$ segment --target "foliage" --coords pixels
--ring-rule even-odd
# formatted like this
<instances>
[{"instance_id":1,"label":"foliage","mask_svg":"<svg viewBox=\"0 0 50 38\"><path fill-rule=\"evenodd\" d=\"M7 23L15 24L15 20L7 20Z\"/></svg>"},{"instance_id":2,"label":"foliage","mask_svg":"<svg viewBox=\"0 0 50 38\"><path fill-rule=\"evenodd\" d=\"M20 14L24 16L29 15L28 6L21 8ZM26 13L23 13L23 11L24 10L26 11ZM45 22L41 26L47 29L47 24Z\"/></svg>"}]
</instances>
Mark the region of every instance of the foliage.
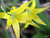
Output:
<instances>
[{"instance_id":1,"label":"foliage","mask_svg":"<svg viewBox=\"0 0 50 38\"><path fill-rule=\"evenodd\" d=\"M36 34L31 38L46 38L44 34L38 33Z\"/></svg>"}]
</instances>

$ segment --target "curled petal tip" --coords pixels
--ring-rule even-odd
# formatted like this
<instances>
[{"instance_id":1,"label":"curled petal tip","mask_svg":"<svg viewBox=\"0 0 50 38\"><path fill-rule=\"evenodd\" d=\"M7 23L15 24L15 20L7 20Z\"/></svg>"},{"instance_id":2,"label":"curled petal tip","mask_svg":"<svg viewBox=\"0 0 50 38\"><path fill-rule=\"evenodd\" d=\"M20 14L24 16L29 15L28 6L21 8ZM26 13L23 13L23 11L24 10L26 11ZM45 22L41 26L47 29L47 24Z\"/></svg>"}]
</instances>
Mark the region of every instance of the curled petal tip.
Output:
<instances>
[{"instance_id":1,"label":"curled petal tip","mask_svg":"<svg viewBox=\"0 0 50 38\"><path fill-rule=\"evenodd\" d=\"M43 24L46 26L48 24Z\"/></svg>"},{"instance_id":2,"label":"curled petal tip","mask_svg":"<svg viewBox=\"0 0 50 38\"><path fill-rule=\"evenodd\" d=\"M7 26L6 29L7 30L8 30Z\"/></svg>"},{"instance_id":3,"label":"curled petal tip","mask_svg":"<svg viewBox=\"0 0 50 38\"><path fill-rule=\"evenodd\" d=\"M6 30L8 30L8 27L6 27Z\"/></svg>"}]
</instances>

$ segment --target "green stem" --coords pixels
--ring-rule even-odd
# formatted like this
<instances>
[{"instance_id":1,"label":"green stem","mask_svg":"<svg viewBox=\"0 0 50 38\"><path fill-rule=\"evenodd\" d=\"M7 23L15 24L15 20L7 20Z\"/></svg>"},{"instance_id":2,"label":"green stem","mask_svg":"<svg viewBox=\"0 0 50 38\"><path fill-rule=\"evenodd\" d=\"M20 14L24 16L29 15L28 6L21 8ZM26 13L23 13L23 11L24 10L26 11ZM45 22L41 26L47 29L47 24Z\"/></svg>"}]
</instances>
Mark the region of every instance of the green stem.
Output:
<instances>
[{"instance_id":1,"label":"green stem","mask_svg":"<svg viewBox=\"0 0 50 38\"><path fill-rule=\"evenodd\" d=\"M1 5L1 9L6 13L6 11L4 10L2 6Z\"/></svg>"},{"instance_id":2,"label":"green stem","mask_svg":"<svg viewBox=\"0 0 50 38\"><path fill-rule=\"evenodd\" d=\"M6 13L9 15L12 15L8 13L3 9L3 8L1 5L1 9Z\"/></svg>"},{"instance_id":3,"label":"green stem","mask_svg":"<svg viewBox=\"0 0 50 38\"><path fill-rule=\"evenodd\" d=\"M39 0L36 0L36 8L39 8L40 7L40 3Z\"/></svg>"},{"instance_id":4,"label":"green stem","mask_svg":"<svg viewBox=\"0 0 50 38\"><path fill-rule=\"evenodd\" d=\"M10 9L10 8L6 6L1 6L9 9Z\"/></svg>"}]
</instances>

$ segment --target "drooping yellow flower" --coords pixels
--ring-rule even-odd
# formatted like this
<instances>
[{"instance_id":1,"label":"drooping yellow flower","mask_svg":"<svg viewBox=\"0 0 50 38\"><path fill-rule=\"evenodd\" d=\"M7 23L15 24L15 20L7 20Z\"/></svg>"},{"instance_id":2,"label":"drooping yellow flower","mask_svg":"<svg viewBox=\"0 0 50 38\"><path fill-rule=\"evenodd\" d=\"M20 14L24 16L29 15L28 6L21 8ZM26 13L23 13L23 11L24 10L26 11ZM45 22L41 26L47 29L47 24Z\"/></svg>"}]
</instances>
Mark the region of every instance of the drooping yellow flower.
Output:
<instances>
[{"instance_id":1,"label":"drooping yellow flower","mask_svg":"<svg viewBox=\"0 0 50 38\"><path fill-rule=\"evenodd\" d=\"M45 8L35 8L36 7L36 3L35 0L31 0L32 1L32 4L31 7L27 7L26 10L27 11L26 13L27 13L28 16L29 16L29 19L31 19L31 21L34 20L36 22L40 24L47 25L39 17L37 14L47 9L48 7L45 7ZM29 21L27 20L26 22L26 25L24 26L24 28L27 28L29 26L29 23L27 23L27 21L30 22L30 20ZM39 26L35 24L35 25L33 24L36 27L40 28Z\"/></svg>"},{"instance_id":2,"label":"drooping yellow flower","mask_svg":"<svg viewBox=\"0 0 50 38\"><path fill-rule=\"evenodd\" d=\"M6 28L7 29L12 25L13 28L16 36L18 38L20 38L20 33L19 20L17 20L21 17L20 14L24 11L27 6L31 1L23 4L18 8L16 9L13 5L12 10L9 10L11 11L6 13L4 12L0 13L0 18L2 18L7 19L7 23ZM20 22L24 21L20 19Z\"/></svg>"},{"instance_id":3,"label":"drooping yellow flower","mask_svg":"<svg viewBox=\"0 0 50 38\"><path fill-rule=\"evenodd\" d=\"M32 25L32 26L40 28L40 27L31 20L33 19L29 17L27 12L29 11L27 11L22 14L23 17L21 18L25 20L25 22L24 20L25 24L24 28L26 28L30 25Z\"/></svg>"}]
</instances>

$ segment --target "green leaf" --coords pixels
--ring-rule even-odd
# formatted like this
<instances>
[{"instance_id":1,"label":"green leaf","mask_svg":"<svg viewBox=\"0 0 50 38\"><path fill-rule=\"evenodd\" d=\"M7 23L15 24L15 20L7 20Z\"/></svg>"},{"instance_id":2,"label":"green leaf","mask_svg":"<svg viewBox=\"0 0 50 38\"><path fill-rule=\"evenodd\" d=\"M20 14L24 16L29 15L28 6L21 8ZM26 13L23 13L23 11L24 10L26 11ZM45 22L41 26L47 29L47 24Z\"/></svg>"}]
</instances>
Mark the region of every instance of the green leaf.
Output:
<instances>
[{"instance_id":1,"label":"green leaf","mask_svg":"<svg viewBox=\"0 0 50 38\"><path fill-rule=\"evenodd\" d=\"M39 0L36 0L36 8L39 8L40 7L40 3Z\"/></svg>"},{"instance_id":2,"label":"green leaf","mask_svg":"<svg viewBox=\"0 0 50 38\"><path fill-rule=\"evenodd\" d=\"M46 26L38 24L36 25L39 25L40 29L34 28L38 31L42 30L41 31L49 32L50 30L50 21L47 16L44 12L41 13L37 15L41 18L41 20L48 25L46 25Z\"/></svg>"},{"instance_id":3,"label":"green leaf","mask_svg":"<svg viewBox=\"0 0 50 38\"><path fill-rule=\"evenodd\" d=\"M41 12L39 15L42 21L43 21L48 25L45 26L39 25L42 29L40 30L45 31L49 31L50 29L50 21L45 13L46 12ZM39 8L40 6L39 0L36 0L36 8ZM35 29L38 30L40 29Z\"/></svg>"},{"instance_id":4,"label":"green leaf","mask_svg":"<svg viewBox=\"0 0 50 38\"><path fill-rule=\"evenodd\" d=\"M45 13L43 12L44 13L40 13L39 15L42 20L47 24L44 28L47 30L50 30L50 21Z\"/></svg>"},{"instance_id":5,"label":"green leaf","mask_svg":"<svg viewBox=\"0 0 50 38\"><path fill-rule=\"evenodd\" d=\"M44 34L38 33L33 36L31 37L34 38L46 38Z\"/></svg>"}]
</instances>

